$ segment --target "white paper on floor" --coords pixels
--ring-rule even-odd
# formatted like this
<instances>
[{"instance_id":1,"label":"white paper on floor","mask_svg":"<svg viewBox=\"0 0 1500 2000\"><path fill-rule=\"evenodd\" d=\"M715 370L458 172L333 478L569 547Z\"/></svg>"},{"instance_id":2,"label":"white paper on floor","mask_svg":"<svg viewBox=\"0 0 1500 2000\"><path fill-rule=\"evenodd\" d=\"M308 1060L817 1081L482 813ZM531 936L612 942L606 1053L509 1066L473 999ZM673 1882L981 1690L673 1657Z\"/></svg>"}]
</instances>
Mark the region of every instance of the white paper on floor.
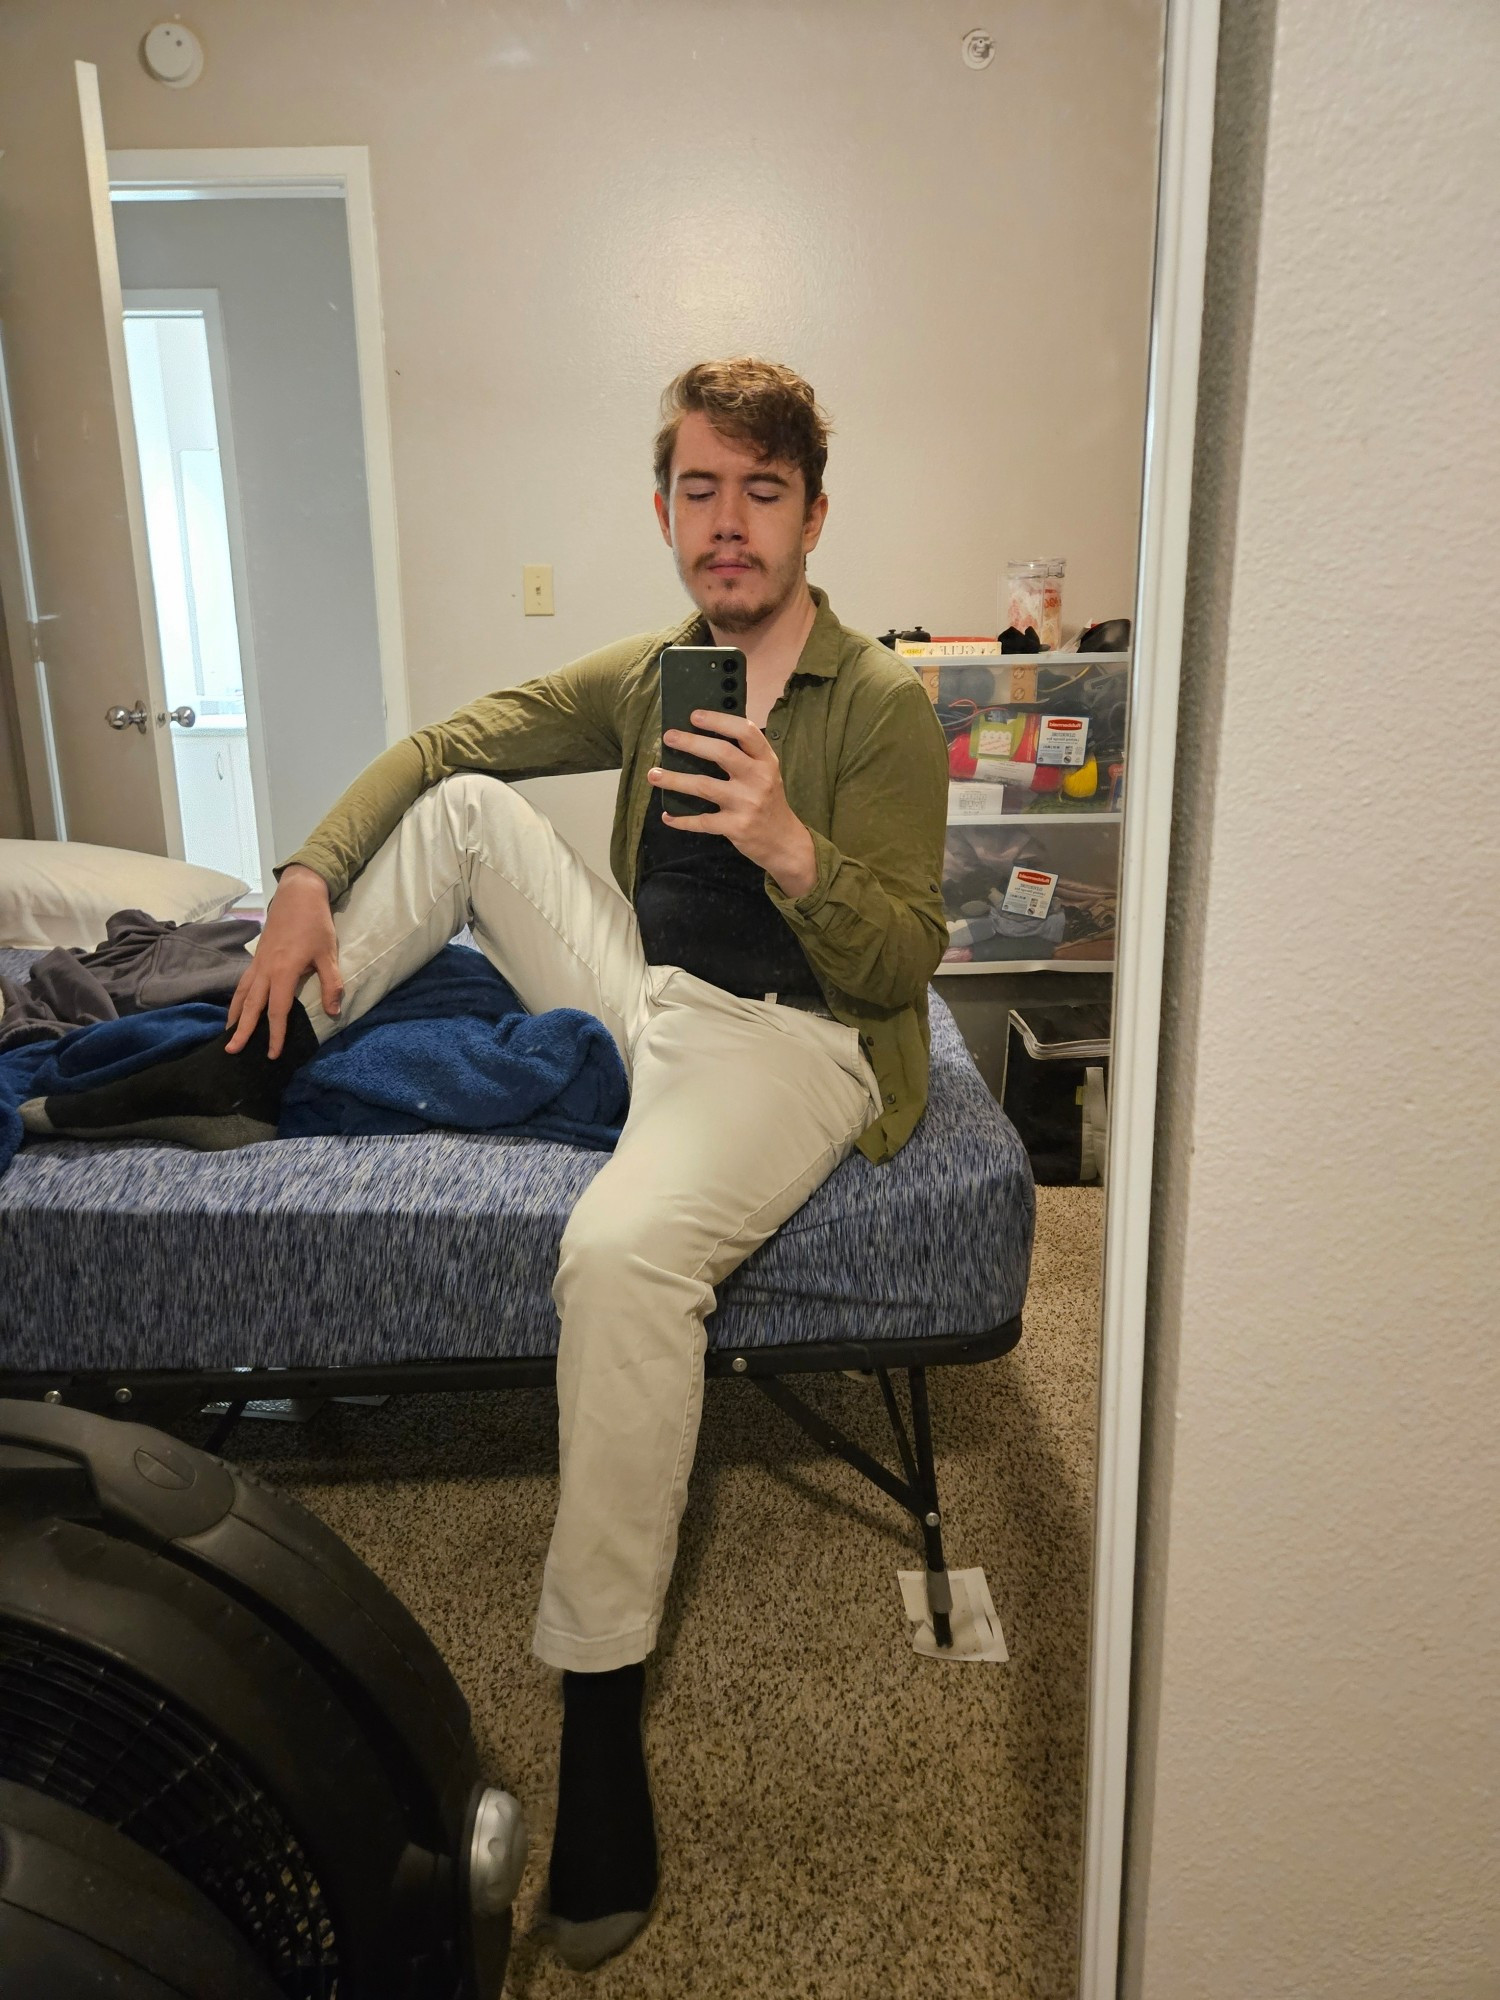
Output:
<instances>
[{"instance_id":1,"label":"white paper on floor","mask_svg":"<svg viewBox=\"0 0 1500 2000\"><path fill-rule=\"evenodd\" d=\"M926 1592L926 1571L898 1571L905 1612L911 1624L914 1649L921 1655L946 1660L1008 1661L1008 1655L1001 1627L983 1568L947 1571L953 1602L950 1617L953 1645L942 1649L936 1643Z\"/></svg>"}]
</instances>

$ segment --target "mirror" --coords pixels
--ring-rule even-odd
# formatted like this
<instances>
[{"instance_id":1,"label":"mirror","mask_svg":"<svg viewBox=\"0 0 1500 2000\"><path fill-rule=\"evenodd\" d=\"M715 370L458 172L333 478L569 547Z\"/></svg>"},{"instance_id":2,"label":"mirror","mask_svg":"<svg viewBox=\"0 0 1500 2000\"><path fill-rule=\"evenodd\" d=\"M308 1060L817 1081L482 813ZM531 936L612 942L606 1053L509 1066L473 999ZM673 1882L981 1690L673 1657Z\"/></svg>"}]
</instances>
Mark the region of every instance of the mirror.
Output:
<instances>
[{"instance_id":1,"label":"mirror","mask_svg":"<svg viewBox=\"0 0 1500 2000\"><path fill-rule=\"evenodd\" d=\"M1025 1148L1039 1186L1022 1337L986 1359L949 1355L898 1410L913 1453L929 1420L945 1561L987 1588L1006 1660L923 1658L898 1583L933 1565L919 1520L742 1384L711 1382L646 1710L663 1886L646 1933L600 1976L600 1991L1072 1992L1077 1976L1108 1050L1146 398L1164 24L1162 0L996 5L981 23L946 0L548 7L460 0L437 13L335 0L295 13L203 0L188 23L202 70L153 76L141 46L151 21L90 0L11 0L0 28L0 322L14 453L5 538L7 819L0 832L175 853L245 880L248 915L317 819L388 743L628 635L664 631L690 609L654 517L651 449L664 385L694 361L750 353L795 369L831 416L827 521L807 572L845 626L889 639L937 713L950 778L938 997ZM241 1424L225 1450L298 1494L361 1552L433 1633L471 1700L485 1756L531 1813L536 1845L518 1906L511 1991L563 1990L539 1922L557 1776L557 1686L526 1654L557 1493L556 1403L542 1373L512 1388L322 1404L311 1422ZM911 1215L886 1319L1016 1253L1016 1212L939 1200ZM618 775L596 771L522 780L518 790L607 879ZM796 1385L815 1421L896 1466L883 1380L850 1361ZM462 1260L446 1253L423 1278L474 1326L468 1361L485 1340ZM349 1358L276 1329L252 1359L288 1366ZM102 129L79 137L74 63L95 66ZM158 702L169 721L106 729L104 709ZM336 1295L341 1222L330 1223L319 1299ZM189 1393L180 1435L213 1433ZM237 1247L225 1283L255 1282ZM309 1416L311 1390L273 1414Z\"/></svg>"}]
</instances>

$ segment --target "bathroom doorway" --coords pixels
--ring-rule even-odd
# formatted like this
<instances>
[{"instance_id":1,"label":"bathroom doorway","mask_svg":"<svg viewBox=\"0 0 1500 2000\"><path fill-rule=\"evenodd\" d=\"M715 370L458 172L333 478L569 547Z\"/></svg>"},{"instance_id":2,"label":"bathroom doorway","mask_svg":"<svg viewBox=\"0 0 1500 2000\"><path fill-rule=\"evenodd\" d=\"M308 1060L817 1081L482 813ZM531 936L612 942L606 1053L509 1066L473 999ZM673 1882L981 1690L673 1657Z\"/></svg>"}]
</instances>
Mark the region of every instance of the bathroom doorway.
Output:
<instances>
[{"instance_id":1,"label":"bathroom doorway","mask_svg":"<svg viewBox=\"0 0 1500 2000\"><path fill-rule=\"evenodd\" d=\"M256 806L266 789L265 760L248 643L240 615L247 598L244 535L228 420L222 318L216 291L123 292L126 352L186 859L245 879L251 906L260 905L265 878ZM254 705L257 725L252 750L248 712Z\"/></svg>"},{"instance_id":2,"label":"bathroom doorway","mask_svg":"<svg viewBox=\"0 0 1500 2000\"><path fill-rule=\"evenodd\" d=\"M325 183L241 184L233 194L211 183L119 184L111 158L111 202L161 651L186 856L237 874L251 886L247 907L262 907L275 859L295 847L337 791L387 746L389 719L348 217L342 191Z\"/></svg>"}]
</instances>

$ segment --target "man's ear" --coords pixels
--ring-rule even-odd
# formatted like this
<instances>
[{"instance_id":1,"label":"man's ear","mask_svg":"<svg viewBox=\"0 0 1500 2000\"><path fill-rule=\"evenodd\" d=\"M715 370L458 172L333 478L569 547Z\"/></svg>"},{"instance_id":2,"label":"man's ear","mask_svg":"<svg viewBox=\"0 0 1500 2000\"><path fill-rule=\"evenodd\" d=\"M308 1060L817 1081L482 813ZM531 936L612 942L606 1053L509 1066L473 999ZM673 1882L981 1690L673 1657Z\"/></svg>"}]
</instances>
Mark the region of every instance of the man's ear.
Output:
<instances>
[{"instance_id":1,"label":"man's ear","mask_svg":"<svg viewBox=\"0 0 1500 2000\"><path fill-rule=\"evenodd\" d=\"M673 546L670 515L667 500L658 490L654 496L654 504L659 524L664 540L669 547Z\"/></svg>"},{"instance_id":2,"label":"man's ear","mask_svg":"<svg viewBox=\"0 0 1500 2000\"><path fill-rule=\"evenodd\" d=\"M817 546L828 511L828 495L823 491L807 509L804 524L802 545L804 554L809 553Z\"/></svg>"}]
</instances>

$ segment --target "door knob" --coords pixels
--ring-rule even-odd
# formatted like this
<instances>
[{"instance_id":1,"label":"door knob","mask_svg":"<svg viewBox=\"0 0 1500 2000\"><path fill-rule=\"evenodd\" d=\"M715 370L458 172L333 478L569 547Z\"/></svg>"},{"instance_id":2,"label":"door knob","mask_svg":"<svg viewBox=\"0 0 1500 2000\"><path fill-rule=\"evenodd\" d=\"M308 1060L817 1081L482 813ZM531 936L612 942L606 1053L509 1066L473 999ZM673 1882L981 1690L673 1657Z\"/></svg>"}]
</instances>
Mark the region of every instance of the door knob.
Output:
<instances>
[{"instance_id":1,"label":"door knob","mask_svg":"<svg viewBox=\"0 0 1500 2000\"><path fill-rule=\"evenodd\" d=\"M189 706L184 705L158 716L158 722L172 721L184 728L193 728L197 718L194 710Z\"/></svg>"},{"instance_id":2,"label":"door knob","mask_svg":"<svg viewBox=\"0 0 1500 2000\"><path fill-rule=\"evenodd\" d=\"M121 706L114 706L107 711L105 719L109 726L118 731L132 725L137 726L144 735L148 729L148 714L142 701L138 698L134 710L128 710Z\"/></svg>"}]
</instances>

